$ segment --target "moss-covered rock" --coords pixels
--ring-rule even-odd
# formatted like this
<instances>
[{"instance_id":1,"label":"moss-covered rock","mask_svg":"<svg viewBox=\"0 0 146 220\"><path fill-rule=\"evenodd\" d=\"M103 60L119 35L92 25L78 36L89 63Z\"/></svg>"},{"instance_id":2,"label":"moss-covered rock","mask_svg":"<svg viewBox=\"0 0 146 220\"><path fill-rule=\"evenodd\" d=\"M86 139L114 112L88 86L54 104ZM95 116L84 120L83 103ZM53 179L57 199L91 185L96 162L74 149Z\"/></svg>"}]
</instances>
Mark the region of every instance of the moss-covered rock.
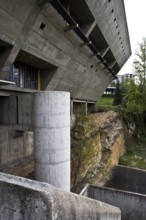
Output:
<instances>
[{"instance_id":1,"label":"moss-covered rock","mask_svg":"<svg viewBox=\"0 0 146 220\"><path fill-rule=\"evenodd\" d=\"M125 145L122 124L117 113L112 111L106 112L89 115L76 115L76 119L71 133L72 139L72 144L71 148L72 152L72 190L78 192L81 190L82 186L87 183L98 184L104 183L110 176L110 172L112 167L118 164L119 158L124 153L125 149Z\"/></svg>"}]
</instances>

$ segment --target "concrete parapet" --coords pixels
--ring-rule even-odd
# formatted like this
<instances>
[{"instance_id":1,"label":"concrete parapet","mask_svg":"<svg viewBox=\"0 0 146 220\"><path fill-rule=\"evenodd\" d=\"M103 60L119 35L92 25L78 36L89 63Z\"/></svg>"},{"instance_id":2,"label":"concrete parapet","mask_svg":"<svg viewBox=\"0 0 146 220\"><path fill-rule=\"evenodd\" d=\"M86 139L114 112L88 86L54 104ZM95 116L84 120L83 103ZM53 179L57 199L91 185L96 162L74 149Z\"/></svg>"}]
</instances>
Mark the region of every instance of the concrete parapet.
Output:
<instances>
[{"instance_id":1,"label":"concrete parapet","mask_svg":"<svg viewBox=\"0 0 146 220\"><path fill-rule=\"evenodd\" d=\"M30 180L23 178L10 175L2 173L0 173L0 220L17 220L26 219L37 220L35 219L44 220L91 220L120 220L121 216L119 208L114 207L85 197L64 191L60 189L54 187L48 184Z\"/></svg>"},{"instance_id":2,"label":"concrete parapet","mask_svg":"<svg viewBox=\"0 0 146 220\"><path fill-rule=\"evenodd\" d=\"M145 220L146 218L146 212L143 210L146 210L146 195L139 194L113 189L102 187L100 187L89 185L82 191L82 195L86 196L93 199L102 201L111 205L119 207L121 211L121 219L124 220Z\"/></svg>"},{"instance_id":3,"label":"concrete parapet","mask_svg":"<svg viewBox=\"0 0 146 220\"><path fill-rule=\"evenodd\" d=\"M119 189L134 192L142 194L146 194L146 171L144 170L139 169L130 167L122 166L115 166L113 169L112 173L112 177L110 181L105 185L108 187L116 188Z\"/></svg>"}]
</instances>

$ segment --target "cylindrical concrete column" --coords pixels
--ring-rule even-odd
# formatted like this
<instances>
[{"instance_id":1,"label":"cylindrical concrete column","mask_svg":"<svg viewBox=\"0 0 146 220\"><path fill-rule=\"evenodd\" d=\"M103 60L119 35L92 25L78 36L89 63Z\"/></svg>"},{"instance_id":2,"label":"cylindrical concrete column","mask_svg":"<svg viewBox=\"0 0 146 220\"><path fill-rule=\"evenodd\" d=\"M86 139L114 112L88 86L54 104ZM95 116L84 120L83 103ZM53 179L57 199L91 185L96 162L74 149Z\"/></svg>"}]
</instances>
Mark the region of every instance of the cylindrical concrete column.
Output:
<instances>
[{"instance_id":1,"label":"cylindrical concrete column","mask_svg":"<svg viewBox=\"0 0 146 220\"><path fill-rule=\"evenodd\" d=\"M35 154L35 176L36 180L46 182L60 188L63 188L69 191L70 189L70 95L68 92L52 91L45 91L43 92L38 92L34 94L34 132Z\"/></svg>"}]
</instances>

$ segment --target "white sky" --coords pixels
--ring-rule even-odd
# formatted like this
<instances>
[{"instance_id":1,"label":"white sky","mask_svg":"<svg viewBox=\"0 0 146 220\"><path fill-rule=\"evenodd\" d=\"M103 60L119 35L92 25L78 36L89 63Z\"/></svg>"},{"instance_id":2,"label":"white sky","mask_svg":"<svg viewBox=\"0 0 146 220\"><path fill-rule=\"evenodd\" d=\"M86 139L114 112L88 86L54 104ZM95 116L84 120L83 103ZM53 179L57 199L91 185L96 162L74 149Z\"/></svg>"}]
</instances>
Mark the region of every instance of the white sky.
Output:
<instances>
[{"instance_id":1,"label":"white sky","mask_svg":"<svg viewBox=\"0 0 146 220\"><path fill-rule=\"evenodd\" d=\"M132 73L132 65L134 58L134 54L137 47L138 42L141 42L143 37L146 37L146 0L124 0L126 13L127 20L129 32L130 39L132 52L132 55L123 67L119 73L120 74L128 73Z\"/></svg>"}]
</instances>

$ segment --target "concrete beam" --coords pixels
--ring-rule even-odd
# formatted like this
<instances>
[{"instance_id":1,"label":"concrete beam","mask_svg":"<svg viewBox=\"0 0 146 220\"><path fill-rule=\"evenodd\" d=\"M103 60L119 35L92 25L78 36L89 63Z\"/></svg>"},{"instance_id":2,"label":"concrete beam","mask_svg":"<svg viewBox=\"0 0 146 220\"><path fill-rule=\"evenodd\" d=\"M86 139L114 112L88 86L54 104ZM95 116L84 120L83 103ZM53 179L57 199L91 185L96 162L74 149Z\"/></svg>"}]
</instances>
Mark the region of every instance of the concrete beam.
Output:
<instances>
[{"instance_id":1,"label":"concrete beam","mask_svg":"<svg viewBox=\"0 0 146 220\"><path fill-rule=\"evenodd\" d=\"M71 26L69 25L65 26L64 31L66 32L72 30L73 30L79 27L79 26L80 25L76 24Z\"/></svg>"},{"instance_id":2,"label":"concrete beam","mask_svg":"<svg viewBox=\"0 0 146 220\"><path fill-rule=\"evenodd\" d=\"M100 50L100 52L103 58L109 50L111 48L107 47L107 48L103 48L105 49Z\"/></svg>"},{"instance_id":3,"label":"concrete beam","mask_svg":"<svg viewBox=\"0 0 146 220\"><path fill-rule=\"evenodd\" d=\"M5 97L9 97L10 95L11 94L3 91L0 91L0 96Z\"/></svg>"},{"instance_id":4,"label":"concrete beam","mask_svg":"<svg viewBox=\"0 0 146 220\"><path fill-rule=\"evenodd\" d=\"M49 4L51 0L38 0L38 5L41 6L46 5L44 4Z\"/></svg>"},{"instance_id":5,"label":"concrete beam","mask_svg":"<svg viewBox=\"0 0 146 220\"><path fill-rule=\"evenodd\" d=\"M15 85L15 82L5 80L1 80L0 78L0 85Z\"/></svg>"},{"instance_id":6,"label":"concrete beam","mask_svg":"<svg viewBox=\"0 0 146 220\"><path fill-rule=\"evenodd\" d=\"M90 57L96 56L100 56L102 54L99 52L96 53L91 55Z\"/></svg>"},{"instance_id":7,"label":"concrete beam","mask_svg":"<svg viewBox=\"0 0 146 220\"><path fill-rule=\"evenodd\" d=\"M96 21L94 21L88 29L85 34L87 38L88 37L89 37L91 33L92 32L96 25Z\"/></svg>"},{"instance_id":8,"label":"concrete beam","mask_svg":"<svg viewBox=\"0 0 146 220\"><path fill-rule=\"evenodd\" d=\"M114 66L117 62L118 61L114 61L110 63L109 64L110 68L113 68Z\"/></svg>"},{"instance_id":9,"label":"concrete beam","mask_svg":"<svg viewBox=\"0 0 146 220\"><path fill-rule=\"evenodd\" d=\"M0 78L3 79L7 78L8 72L9 71L17 56L23 44L28 37L32 27L34 24L43 7L44 6L39 7L36 3L30 12L26 21L23 26L22 30L20 34L17 38L13 46L14 47L9 48L9 50L4 55L4 57L2 57L3 63L1 63L0 68Z\"/></svg>"},{"instance_id":10,"label":"concrete beam","mask_svg":"<svg viewBox=\"0 0 146 220\"><path fill-rule=\"evenodd\" d=\"M91 44L93 43L90 41L89 42L85 42L80 45L81 47L90 45Z\"/></svg>"}]
</instances>

